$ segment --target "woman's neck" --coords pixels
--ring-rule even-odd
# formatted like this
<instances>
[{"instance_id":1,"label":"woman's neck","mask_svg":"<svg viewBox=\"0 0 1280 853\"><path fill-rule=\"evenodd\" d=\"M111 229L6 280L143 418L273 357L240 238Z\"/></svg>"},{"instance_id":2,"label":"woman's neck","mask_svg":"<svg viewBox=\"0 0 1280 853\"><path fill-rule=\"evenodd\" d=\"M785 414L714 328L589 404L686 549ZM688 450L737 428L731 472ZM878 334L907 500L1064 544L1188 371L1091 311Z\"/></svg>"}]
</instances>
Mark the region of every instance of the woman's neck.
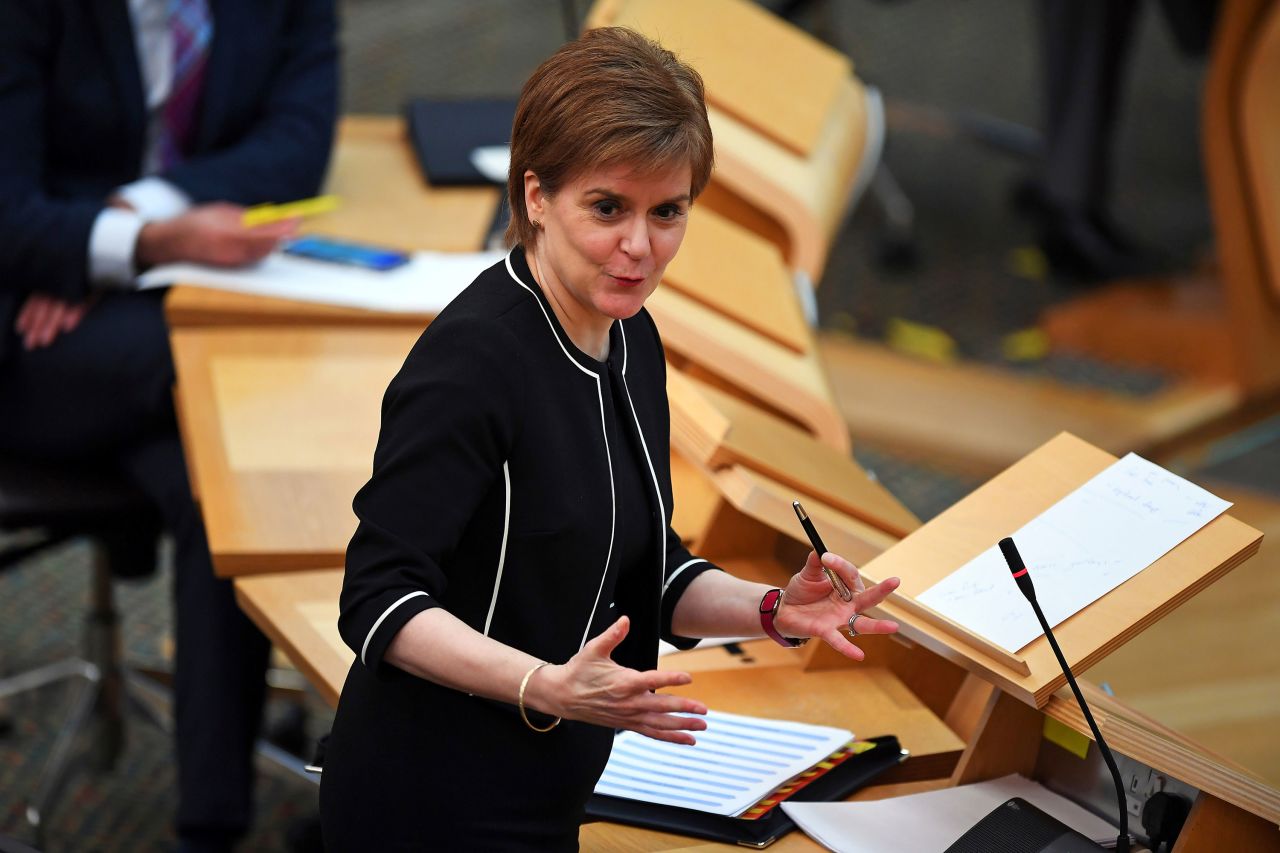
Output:
<instances>
[{"instance_id":1,"label":"woman's neck","mask_svg":"<svg viewBox=\"0 0 1280 853\"><path fill-rule=\"evenodd\" d=\"M612 318L596 314L580 303L556 275L553 267L536 247L525 255L535 281L546 297L561 325L575 346L590 357L603 362L608 358L610 347L610 332L613 322Z\"/></svg>"}]
</instances>

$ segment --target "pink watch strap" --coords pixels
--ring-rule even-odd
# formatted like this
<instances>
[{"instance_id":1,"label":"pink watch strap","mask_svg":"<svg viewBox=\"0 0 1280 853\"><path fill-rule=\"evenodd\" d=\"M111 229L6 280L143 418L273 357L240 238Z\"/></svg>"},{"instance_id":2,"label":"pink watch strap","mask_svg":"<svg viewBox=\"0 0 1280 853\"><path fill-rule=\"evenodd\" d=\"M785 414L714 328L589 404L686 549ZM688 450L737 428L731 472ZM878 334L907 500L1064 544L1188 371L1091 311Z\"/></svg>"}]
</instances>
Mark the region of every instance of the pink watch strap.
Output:
<instances>
[{"instance_id":1,"label":"pink watch strap","mask_svg":"<svg viewBox=\"0 0 1280 853\"><path fill-rule=\"evenodd\" d=\"M783 589L774 589L767 591L761 600L759 609L761 625L766 635L783 647L798 647L805 643L806 639L791 638L783 636L777 629L774 623L775 617L783 596Z\"/></svg>"}]
</instances>

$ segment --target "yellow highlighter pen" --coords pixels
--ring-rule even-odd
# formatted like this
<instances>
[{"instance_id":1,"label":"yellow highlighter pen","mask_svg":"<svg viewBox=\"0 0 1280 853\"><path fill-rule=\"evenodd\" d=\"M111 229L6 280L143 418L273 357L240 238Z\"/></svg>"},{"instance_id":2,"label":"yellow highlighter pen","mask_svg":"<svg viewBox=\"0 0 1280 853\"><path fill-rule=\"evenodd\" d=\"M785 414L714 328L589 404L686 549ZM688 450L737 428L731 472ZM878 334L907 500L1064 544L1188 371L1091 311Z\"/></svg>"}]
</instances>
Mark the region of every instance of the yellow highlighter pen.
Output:
<instances>
[{"instance_id":1,"label":"yellow highlighter pen","mask_svg":"<svg viewBox=\"0 0 1280 853\"><path fill-rule=\"evenodd\" d=\"M242 224L246 227L253 227L292 218L299 218L313 216L333 211L339 206L339 198L334 195L323 195L307 199L281 204L262 204L247 209L242 216Z\"/></svg>"}]
</instances>

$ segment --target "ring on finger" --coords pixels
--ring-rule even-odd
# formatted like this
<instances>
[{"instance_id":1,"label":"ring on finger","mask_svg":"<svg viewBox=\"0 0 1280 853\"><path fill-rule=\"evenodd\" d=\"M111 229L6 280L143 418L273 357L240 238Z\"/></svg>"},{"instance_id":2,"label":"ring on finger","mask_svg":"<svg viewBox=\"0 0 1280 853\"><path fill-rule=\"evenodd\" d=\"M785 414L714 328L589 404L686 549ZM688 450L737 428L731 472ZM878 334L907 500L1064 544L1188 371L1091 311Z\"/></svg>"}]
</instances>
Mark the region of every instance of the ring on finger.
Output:
<instances>
[{"instance_id":1,"label":"ring on finger","mask_svg":"<svg viewBox=\"0 0 1280 853\"><path fill-rule=\"evenodd\" d=\"M847 627L851 638L858 636L859 632L856 630L855 623L861 614L855 612L849 619L847 623Z\"/></svg>"}]
</instances>

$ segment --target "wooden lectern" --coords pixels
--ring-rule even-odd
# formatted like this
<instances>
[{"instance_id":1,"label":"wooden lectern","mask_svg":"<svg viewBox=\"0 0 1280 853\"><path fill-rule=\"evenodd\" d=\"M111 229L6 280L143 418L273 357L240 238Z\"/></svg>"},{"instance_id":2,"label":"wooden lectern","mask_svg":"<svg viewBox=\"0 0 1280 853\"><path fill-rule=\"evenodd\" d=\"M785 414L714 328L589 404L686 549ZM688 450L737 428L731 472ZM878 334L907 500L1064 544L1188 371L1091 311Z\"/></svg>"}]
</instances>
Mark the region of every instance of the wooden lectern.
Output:
<instances>
[{"instance_id":1,"label":"wooden lectern","mask_svg":"<svg viewBox=\"0 0 1280 853\"><path fill-rule=\"evenodd\" d=\"M961 629L925 618L909 597L1029 520L1112 462L1113 457L1065 434L1040 448L864 566L869 578L898 574L905 580L901 592L880 609L903 622L900 638L861 638L867 661L853 665L824 646L811 644L801 675L780 673L770 687L790 693L791 708L742 687L730 694L738 707L849 726L858 732L890 722L865 706L855 708L831 679L860 678L881 669L893 674L902 706L934 712L965 744L959 758L934 782L901 782L860 792L855 798L876 798L989 779L1016 772L1060 788L1078 782L1088 761L1069 757L1080 769L1062 764L1068 753L1046 737L1051 724L1091 737L1072 696L1057 691L1064 681L1042 637L1020 651L1012 663L993 657ZM1084 688L1102 732L1117 755L1193 787L1198 793L1176 852L1280 848L1280 792L1086 684ZM1223 515L1125 584L1060 625L1057 632L1070 662L1080 671L1256 551L1261 534ZM582 841L606 849L651 850L700 849L675 836L605 825L584 826ZM777 510L756 506L761 522L782 537L801 538L784 495L774 495ZM908 750L916 742L943 764L928 736L929 728L900 715L900 736ZM844 530L837 512L816 519L830 547L839 551ZM722 687L700 673L684 692L711 702ZM809 840L790 837L778 845L783 850L816 850Z\"/></svg>"}]
</instances>

